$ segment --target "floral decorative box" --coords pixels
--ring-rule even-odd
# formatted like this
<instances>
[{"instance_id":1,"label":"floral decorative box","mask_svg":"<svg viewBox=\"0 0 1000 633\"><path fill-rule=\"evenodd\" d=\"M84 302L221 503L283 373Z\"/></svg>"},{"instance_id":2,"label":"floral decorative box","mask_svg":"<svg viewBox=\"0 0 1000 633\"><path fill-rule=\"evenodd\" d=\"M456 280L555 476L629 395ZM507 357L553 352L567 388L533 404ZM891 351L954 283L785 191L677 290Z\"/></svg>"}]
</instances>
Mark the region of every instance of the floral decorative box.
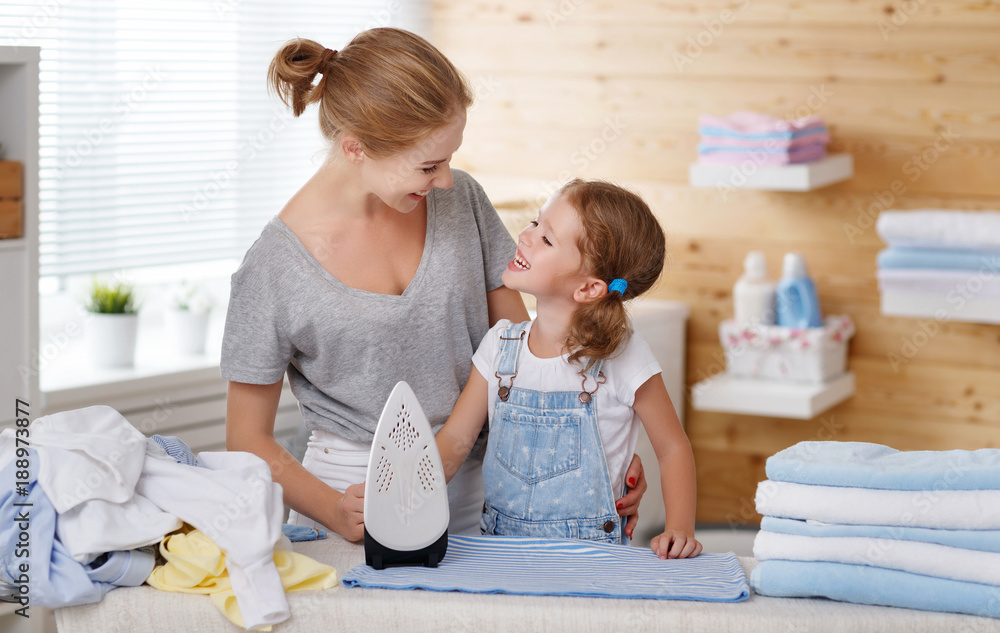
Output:
<instances>
[{"instance_id":1,"label":"floral decorative box","mask_svg":"<svg viewBox=\"0 0 1000 633\"><path fill-rule=\"evenodd\" d=\"M855 331L853 321L846 315L826 317L823 327L802 329L768 325L740 327L734 320L723 321L719 326L720 340L724 348L728 373L733 376L766 380L776 380L801 383L823 383L843 373L846 369L847 343Z\"/></svg>"}]
</instances>

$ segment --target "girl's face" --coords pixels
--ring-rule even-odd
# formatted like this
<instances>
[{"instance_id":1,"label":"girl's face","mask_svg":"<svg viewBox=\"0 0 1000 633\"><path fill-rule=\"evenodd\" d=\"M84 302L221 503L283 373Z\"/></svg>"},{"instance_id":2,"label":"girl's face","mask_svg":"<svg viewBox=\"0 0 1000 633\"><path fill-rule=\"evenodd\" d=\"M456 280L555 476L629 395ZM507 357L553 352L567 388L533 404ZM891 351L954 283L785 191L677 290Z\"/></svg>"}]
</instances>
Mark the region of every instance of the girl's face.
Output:
<instances>
[{"instance_id":1,"label":"girl's face","mask_svg":"<svg viewBox=\"0 0 1000 633\"><path fill-rule=\"evenodd\" d=\"M389 207L403 213L408 213L416 209L433 188L448 189L454 184L450 166L452 156L462 143L466 117L463 110L450 123L430 134L414 147L394 155L378 159L365 156L361 164L361 173L368 189Z\"/></svg>"},{"instance_id":2,"label":"girl's face","mask_svg":"<svg viewBox=\"0 0 1000 633\"><path fill-rule=\"evenodd\" d=\"M543 205L536 220L532 222L519 234L516 254L503 274L503 282L507 287L530 294L538 298L572 298L573 292L585 278L583 257L578 246L583 229L577 210L558 192Z\"/></svg>"}]
</instances>

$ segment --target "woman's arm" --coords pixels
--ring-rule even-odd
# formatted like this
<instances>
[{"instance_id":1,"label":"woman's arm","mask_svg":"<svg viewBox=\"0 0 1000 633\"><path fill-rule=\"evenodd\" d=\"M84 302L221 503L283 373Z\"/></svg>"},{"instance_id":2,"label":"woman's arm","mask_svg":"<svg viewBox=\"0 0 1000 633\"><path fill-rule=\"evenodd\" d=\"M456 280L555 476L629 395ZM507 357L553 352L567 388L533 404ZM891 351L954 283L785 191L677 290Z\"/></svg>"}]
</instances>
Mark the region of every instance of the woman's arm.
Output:
<instances>
[{"instance_id":1,"label":"woman's arm","mask_svg":"<svg viewBox=\"0 0 1000 633\"><path fill-rule=\"evenodd\" d=\"M350 541L359 541L363 536L363 483L349 487L345 493L334 490L310 473L283 447L274 439L274 423L283 383L282 379L266 386L229 381L227 401L226 440L228 450L251 452L265 460L270 467L273 480L282 486L285 504L300 513L321 523Z\"/></svg>"},{"instance_id":2,"label":"woman's arm","mask_svg":"<svg viewBox=\"0 0 1000 633\"><path fill-rule=\"evenodd\" d=\"M505 318L514 323L520 323L529 319L529 315L520 293L505 286L500 287L486 293L490 328L494 326L501 319Z\"/></svg>"},{"instance_id":3,"label":"woman's arm","mask_svg":"<svg viewBox=\"0 0 1000 633\"><path fill-rule=\"evenodd\" d=\"M460 395L452 412L447 421L437 434L437 442L445 473L446 481L450 481L467 457L487 419L488 411L487 382L475 367L473 367L465 387Z\"/></svg>"},{"instance_id":4,"label":"woman's arm","mask_svg":"<svg viewBox=\"0 0 1000 633\"><path fill-rule=\"evenodd\" d=\"M666 527L664 533L652 538L651 547L661 558L684 558L696 556L701 552L703 546L694 538L696 498L695 464L690 443L678 419L660 375L656 374L640 386L636 393L633 407L643 424L658 460L666 514Z\"/></svg>"}]
</instances>

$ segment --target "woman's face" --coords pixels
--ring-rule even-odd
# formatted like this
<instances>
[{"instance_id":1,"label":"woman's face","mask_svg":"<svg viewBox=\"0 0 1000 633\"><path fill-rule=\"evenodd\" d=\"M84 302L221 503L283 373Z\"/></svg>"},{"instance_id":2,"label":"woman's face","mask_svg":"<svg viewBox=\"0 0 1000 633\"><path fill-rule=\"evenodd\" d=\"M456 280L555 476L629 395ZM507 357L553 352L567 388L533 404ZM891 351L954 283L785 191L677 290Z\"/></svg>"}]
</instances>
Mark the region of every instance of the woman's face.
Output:
<instances>
[{"instance_id":1,"label":"woman's face","mask_svg":"<svg viewBox=\"0 0 1000 633\"><path fill-rule=\"evenodd\" d=\"M377 159L366 157L361 166L361 172L369 190L377 196L388 206L402 213L409 213L418 207L433 188L446 189L452 187L453 181L450 165L454 152L461 146L467 115L462 111L448 124L431 133L414 147L394 155Z\"/></svg>"}]
</instances>

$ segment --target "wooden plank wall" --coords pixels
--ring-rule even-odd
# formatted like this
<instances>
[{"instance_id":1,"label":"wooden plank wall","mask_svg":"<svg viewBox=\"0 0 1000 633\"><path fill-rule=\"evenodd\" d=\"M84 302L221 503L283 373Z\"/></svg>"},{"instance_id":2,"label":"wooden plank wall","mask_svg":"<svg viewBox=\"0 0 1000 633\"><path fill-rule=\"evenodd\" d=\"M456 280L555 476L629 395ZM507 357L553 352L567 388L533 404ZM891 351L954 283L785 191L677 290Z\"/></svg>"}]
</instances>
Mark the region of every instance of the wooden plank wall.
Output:
<instances>
[{"instance_id":1,"label":"wooden plank wall","mask_svg":"<svg viewBox=\"0 0 1000 633\"><path fill-rule=\"evenodd\" d=\"M656 294L689 303L687 387L724 368L716 327L732 314L731 292L748 249L766 251L772 276L779 275L781 258L788 250L804 251L825 312L851 314L858 328L848 358L858 384L856 396L810 422L701 412L686 404L687 426L698 464L700 522L756 524L752 498L767 456L800 440L827 439L879 442L904 450L1000 447L1000 326L888 317L880 315L874 257L883 246L872 225L885 208L997 209L1000 197L1000 3L951 0L811 0L712 0L677 2L662 0L435 0L432 39L472 80L478 95L456 163L477 175L500 207L534 207L560 181L572 176L612 178L644 193L669 234L669 270ZM686 173L695 156L697 116L702 113L726 114L747 108L781 116L822 115L832 129L832 149L854 155L856 175L850 181L805 194L690 189Z\"/></svg>"}]
</instances>

